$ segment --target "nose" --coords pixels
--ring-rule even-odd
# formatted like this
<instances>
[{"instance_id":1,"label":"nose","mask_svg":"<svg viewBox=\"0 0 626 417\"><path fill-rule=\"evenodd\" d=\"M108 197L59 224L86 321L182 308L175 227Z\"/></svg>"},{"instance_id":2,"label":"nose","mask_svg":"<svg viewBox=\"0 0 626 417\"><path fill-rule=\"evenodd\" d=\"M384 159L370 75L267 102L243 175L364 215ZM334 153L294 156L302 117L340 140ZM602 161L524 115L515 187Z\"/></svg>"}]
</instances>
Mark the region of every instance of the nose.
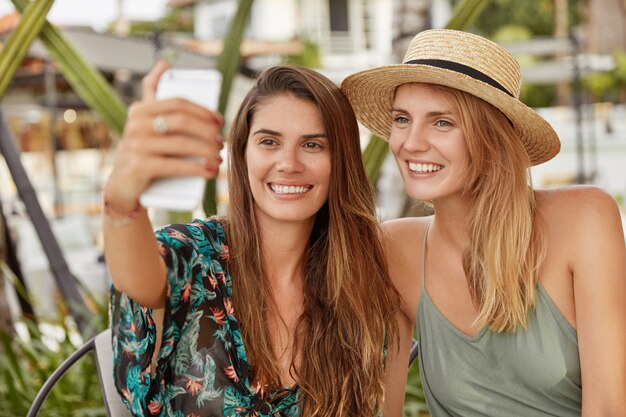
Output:
<instances>
[{"instance_id":1,"label":"nose","mask_svg":"<svg viewBox=\"0 0 626 417\"><path fill-rule=\"evenodd\" d=\"M295 173L303 171L303 163L301 159L300 150L298 147L294 147L286 146L279 152L277 156L276 167L279 172L288 173Z\"/></svg>"},{"instance_id":2,"label":"nose","mask_svg":"<svg viewBox=\"0 0 626 417\"><path fill-rule=\"evenodd\" d=\"M428 138L427 129L420 126L417 123L412 126L408 133L406 140L404 144L404 148L408 151L413 152L422 152L427 151L430 147L430 143Z\"/></svg>"},{"instance_id":3,"label":"nose","mask_svg":"<svg viewBox=\"0 0 626 417\"><path fill-rule=\"evenodd\" d=\"M396 154L402 150L409 152L426 152L430 147L430 143L426 129L421 127L417 124L413 124L410 129L392 129L390 140L390 146L393 152Z\"/></svg>"}]
</instances>

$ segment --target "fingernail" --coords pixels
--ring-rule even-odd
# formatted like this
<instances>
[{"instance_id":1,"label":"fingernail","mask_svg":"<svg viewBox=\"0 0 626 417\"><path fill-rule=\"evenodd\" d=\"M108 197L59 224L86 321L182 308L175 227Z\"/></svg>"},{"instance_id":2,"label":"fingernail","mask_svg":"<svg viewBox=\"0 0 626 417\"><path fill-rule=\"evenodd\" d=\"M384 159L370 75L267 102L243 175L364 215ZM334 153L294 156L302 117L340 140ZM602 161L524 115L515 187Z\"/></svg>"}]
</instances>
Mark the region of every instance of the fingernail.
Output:
<instances>
[{"instance_id":1,"label":"fingernail","mask_svg":"<svg viewBox=\"0 0 626 417\"><path fill-rule=\"evenodd\" d=\"M213 114L213 117L214 123L220 127L224 126L223 125L223 118L218 114Z\"/></svg>"}]
</instances>

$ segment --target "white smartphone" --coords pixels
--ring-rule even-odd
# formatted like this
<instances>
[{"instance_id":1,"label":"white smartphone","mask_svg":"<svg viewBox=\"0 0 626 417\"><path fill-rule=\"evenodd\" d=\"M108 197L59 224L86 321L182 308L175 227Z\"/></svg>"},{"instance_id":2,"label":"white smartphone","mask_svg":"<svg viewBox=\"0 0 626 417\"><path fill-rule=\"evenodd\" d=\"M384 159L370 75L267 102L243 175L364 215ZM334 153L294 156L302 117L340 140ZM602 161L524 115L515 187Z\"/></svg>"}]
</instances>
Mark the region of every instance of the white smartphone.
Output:
<instances>
[{"instance_id":1,"label":"white smartphone","mask_svg":"<svg viewBox=\"0 0 626 417\"><path fill-rule=\"evenodd\" d=\"M208 109L213 110L217 109L222 77L220 71L213 69L194 70L190 69L168 69L162 74L157 87L156 100L178 97L187 99ZM206 181L204 177L173 177L156 180L140 195L140 202L143 207L182 211L190 211L198 207L203 197Z\"/></svg>"}]
</instances>

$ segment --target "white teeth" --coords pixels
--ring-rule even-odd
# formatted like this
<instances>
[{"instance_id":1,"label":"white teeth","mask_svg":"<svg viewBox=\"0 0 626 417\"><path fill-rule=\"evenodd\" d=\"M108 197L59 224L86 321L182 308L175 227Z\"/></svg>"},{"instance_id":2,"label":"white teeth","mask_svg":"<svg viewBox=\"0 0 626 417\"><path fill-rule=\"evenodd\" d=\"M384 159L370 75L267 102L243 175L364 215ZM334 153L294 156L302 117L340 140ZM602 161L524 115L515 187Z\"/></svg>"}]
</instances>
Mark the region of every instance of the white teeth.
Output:
<instances>
[{"instance_id":1,"label":"white teeth","mask_svg":"<svg viewBox=\"0 0 626 417\"><path fill-rule=\"evenodd\" d=\"M286 186L274 184L271 184L271 188L275 193L280 194L302 194L307 192L312 187L306 186Z\"/></svg>"},{"instance_id":2,"label":"white teeth","mask_svg":"<svg viewBox=\"0 0 626 417\"><path fill-rule=\"evenodd\" d=\"M409 169L414 172L418 173L422 173L435 172L440 170L444 167L440 165L430 164L426 164L409 162Z\"/></svg>"}]
</instances>

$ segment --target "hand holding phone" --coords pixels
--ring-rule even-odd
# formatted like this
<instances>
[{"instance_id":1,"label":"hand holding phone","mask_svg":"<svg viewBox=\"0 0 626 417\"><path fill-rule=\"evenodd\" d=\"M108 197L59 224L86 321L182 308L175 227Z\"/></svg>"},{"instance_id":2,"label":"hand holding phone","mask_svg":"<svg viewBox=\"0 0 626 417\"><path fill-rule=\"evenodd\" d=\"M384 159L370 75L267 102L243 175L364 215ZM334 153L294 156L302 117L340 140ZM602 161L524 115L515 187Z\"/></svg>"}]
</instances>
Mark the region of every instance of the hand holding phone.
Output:
<instances>
[{"instance_id":1,"label":"hand holding phone","mask_svg":"<svg viewBox=\"0 0 626 417\"><path fill-rule=\"evenodd\" d=\"M201 70L181 69L169 69L162 74L157 88L156 95L157 100L177 97L186 99L210 110L216 110L217 108L222 77L220 72L214 69ZM203 197L206 180L202 177L174 177L156 180L140 195L140 204L145 207L184 211L194 210L199 205Z\"/></svg>"}]
</instances>

